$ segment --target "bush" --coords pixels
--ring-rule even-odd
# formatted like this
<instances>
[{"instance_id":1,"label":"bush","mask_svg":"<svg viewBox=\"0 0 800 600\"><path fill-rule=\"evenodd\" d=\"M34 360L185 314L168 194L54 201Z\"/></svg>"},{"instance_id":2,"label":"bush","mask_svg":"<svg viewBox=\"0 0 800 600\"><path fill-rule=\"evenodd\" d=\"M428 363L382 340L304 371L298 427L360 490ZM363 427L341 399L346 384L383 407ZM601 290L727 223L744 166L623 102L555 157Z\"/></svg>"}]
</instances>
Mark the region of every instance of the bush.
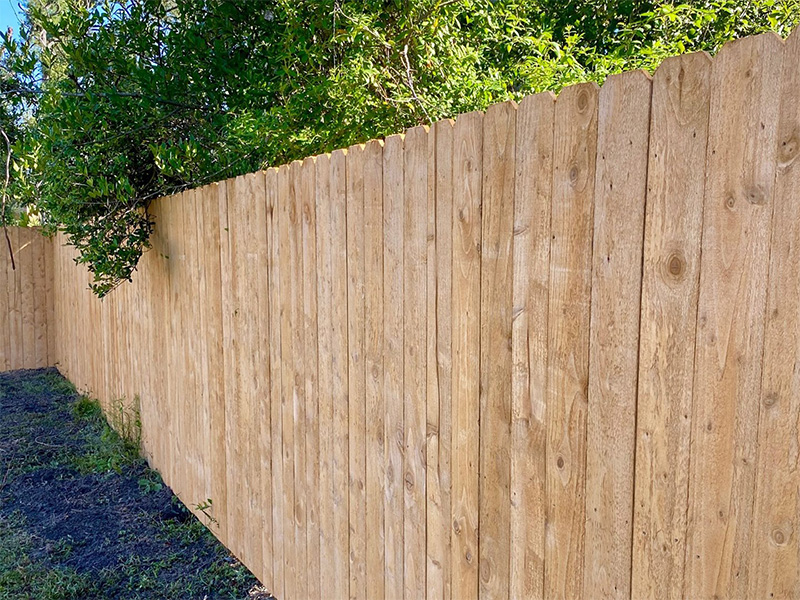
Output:
<instances>
[{"instance_id":1,"label":"bush","mask_svg":"<svg viewBox=\"0 0 800 600\"><path fill-rule=\"evenodd\" d=\"M64 230L94 275L94 291L102 296L121 281L130 279L153 227L146 208L155 197L370 139L507 100L585 80L602 81L608 74L635 68L654 69L665 56L696 50L713 51L729 39L770 29L785 35L800 19L800 0L710 0L680 4L652 1L456 0L30 0L27 23L17 38L6 35L2 57L2 127L10 134L14 152L11 194L15 218L39 218L50 229Z\"/></svg>"}]
</instances>

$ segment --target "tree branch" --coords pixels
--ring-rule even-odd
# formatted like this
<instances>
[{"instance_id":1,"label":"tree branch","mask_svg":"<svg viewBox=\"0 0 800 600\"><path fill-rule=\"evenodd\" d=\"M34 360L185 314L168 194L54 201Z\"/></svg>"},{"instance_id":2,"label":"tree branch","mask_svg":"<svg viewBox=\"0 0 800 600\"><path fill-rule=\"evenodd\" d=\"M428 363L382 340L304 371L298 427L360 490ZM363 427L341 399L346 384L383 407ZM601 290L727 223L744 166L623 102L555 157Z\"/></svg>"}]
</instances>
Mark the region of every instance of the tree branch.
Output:
<instances>
[{"instance_id":1,"label":"tree branch","mask_svg":"<svg viewBox=\"0 0 800 600\"><path fill-rule=\"evenodd\" d=\"M2 205L0 208L0 217L2 220L3 229L12 266L12 270L16 270L14 255L7 227L6 211L7 199L7 191L10 180L10 169L11 147L10 141L5 131L0 127L0 132L5 140L7 149L5 165L5 178L2 195Z\"/></svg>"},{"instance_id":2,"label":"tree branch","mask_svg":"<svg viewBox=\"0 0 800 600\"><path fill-rule=\"evenodd\" d=\"M132 92L115 92L106 92L96 93L92 95L104 98L123 97L145 99L159 104L163 104L193 110L206 110L206 107L194 104L189 104L160 97L155 97L140 93ZM16 87L0 92L0 96L6 96L14 94L41 95L45 94L45 90L38 88ZM62 92L64 97L86 98L89 94L82 92Z\"/></svg>"}]
</instances>

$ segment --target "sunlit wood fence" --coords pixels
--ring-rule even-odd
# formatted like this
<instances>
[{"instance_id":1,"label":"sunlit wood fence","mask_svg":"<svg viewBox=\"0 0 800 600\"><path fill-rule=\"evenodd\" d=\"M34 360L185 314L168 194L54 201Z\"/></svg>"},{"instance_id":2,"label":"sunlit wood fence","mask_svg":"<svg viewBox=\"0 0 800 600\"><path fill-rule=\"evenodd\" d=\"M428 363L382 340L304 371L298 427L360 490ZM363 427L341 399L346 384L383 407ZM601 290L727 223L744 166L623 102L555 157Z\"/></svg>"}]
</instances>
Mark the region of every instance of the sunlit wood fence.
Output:
<instances>
[{"instance_id":1,"label":"sunlit wood fence","mask_svg":"<svg viewBox=\"0 0 800 600\"><path fill-rule=\"evenodd\" d=\"M637 71L612 77L600 88L590 83L499 105L434 125L159 200L151 206L157 232L133 279L101 303L91 296L68 248L54 245L54 317L40 321L55 330L55 357L64 374L108 405L121 398L140 407L145 453L183 500L194 508L211 498L211 528L279 598L800 598L800 159L800 33L785 42L769 34L729 43L713 60L701 53L668 59L652 77ZM23 355L50 337L24 325L31 285L25 280L10 312L23 310Z\"/></svg>"},{"instance_id":2,"label":"sunlit wood fence","mask_svg":"<svg viewBox=\"0 0 800 600\"><path fill-rule=\"evenodd\" d=\"M8 239L0 227L0 371L37 368L53 365L55 361L54 324L52 317L53 305L53 253L51 241L43 237L38 229L8 228Z\"/></svg>"}]
</instances>

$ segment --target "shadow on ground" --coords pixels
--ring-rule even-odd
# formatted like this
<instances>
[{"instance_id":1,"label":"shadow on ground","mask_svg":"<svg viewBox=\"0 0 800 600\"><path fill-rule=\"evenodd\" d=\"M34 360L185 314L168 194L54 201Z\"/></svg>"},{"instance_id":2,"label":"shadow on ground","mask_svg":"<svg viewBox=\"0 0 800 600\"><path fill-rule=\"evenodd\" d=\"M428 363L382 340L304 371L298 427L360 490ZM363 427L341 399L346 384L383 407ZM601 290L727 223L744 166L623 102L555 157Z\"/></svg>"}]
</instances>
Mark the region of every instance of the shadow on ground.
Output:
<instances>
[{"instance_id":1,"label":"shadow on ground","mask_svg":"<svg viewBox=\"0 0 800 600\"><path fill-rule=\"evenodd\" d=\"M248 571L186 509L138 455L137 443L120 438L106 423L97 404L79 396L72 387L54 368L0 374L0 600L186 599L197 600L270 598Z\"/></svg>"}]
</instances>

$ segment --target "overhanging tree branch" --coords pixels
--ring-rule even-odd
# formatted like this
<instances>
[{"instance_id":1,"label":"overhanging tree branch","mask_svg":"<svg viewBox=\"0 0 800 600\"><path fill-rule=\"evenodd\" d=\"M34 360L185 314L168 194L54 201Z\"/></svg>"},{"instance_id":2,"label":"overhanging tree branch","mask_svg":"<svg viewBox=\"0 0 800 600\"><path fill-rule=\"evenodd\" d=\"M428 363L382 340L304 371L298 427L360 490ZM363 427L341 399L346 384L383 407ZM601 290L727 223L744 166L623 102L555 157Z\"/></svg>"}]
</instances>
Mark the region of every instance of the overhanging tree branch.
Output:
<instances>
[{"instance_id":1,"label":"overhanging tree branch","mask_svg":"<svg viewBox=\"0 0 800 600\"><path fill-rule=\"evenodd\" d=\"M7 197L7 192L10 179L10 171L11 143L5 131L0 128L0 132L5 140L7 150L5 164L5 177L2 195L2 206L0 209L0 218L2 218L3 229L12 266L12 270L16 270L14 255L8 232L6 215Z\"/></svg>"}]
</instances>

